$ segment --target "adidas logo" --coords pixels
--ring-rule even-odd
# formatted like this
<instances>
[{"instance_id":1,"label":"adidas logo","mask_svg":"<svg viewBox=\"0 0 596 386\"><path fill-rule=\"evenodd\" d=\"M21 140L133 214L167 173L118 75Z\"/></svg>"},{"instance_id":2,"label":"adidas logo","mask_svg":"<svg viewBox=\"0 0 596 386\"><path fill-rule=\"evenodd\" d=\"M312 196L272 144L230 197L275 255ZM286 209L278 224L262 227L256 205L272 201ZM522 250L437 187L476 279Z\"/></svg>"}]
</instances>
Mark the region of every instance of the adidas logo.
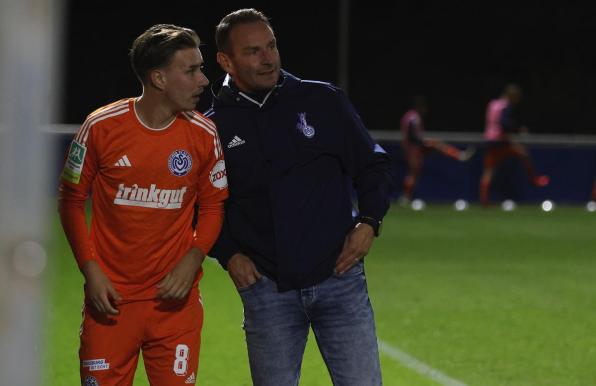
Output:
<instances>
[{"instance_id":1,"label":"adidas logo","mask_svg":"<svg viewBox=\"0 0 596 386\"><path fill-rule=\"evenodd\" d=\"M185 380L185 384L195 384L196 380L196 378L194 372Z\"/></svg>"},{"instance_id":2,"label":"adidas logo","mask_svg":"<svg viewBox=\"0 0 596 386\"><path fill-rule=\"evenodd\" d=\"M245 140L242 139L236 135L233 138L229 143L227 146L227 148L232 148L238 146L239 146L245 143Z\"/></svg>"},{"instance_id":3,"label":"adidas logo","mask_svg":"<svg viewBox=\"0 0 596 386\"><path fill-rule=\"evenodd\" d=\"M130 167L132 166L127 156L128 155L124 155L113 165L116 166L123 166Z\"/></svg>"}]
</instances>

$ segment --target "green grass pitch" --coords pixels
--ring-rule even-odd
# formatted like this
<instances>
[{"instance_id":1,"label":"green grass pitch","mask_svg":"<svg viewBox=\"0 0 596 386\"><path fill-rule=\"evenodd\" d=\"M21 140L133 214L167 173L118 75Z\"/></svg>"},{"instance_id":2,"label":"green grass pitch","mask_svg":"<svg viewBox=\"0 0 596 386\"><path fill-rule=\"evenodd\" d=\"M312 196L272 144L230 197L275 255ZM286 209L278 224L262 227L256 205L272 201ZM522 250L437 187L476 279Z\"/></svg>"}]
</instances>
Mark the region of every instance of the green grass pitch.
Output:
<instances>
[{"instance_id":1,"label":"green grass pitch","mask_svg":"<svg viewBox=\"0 0 596 386\"><path fill-rule=\"evenodd\" d=\"M430 204L424 211L417 212L393 206L386 218L381 238L377 240L366 261L367 281L376 316L379 339L467 386L577 386L596 385L596 214L587 212L581 207L560 207L550 213L541 212L537 206L522 206L512 212L504 212L497 208L485 209L473 206L468 211L456 212L450 206ZM78 385L78 335L82 297L82 280L58 222L55 218L47 282L43 386ZM197 385L237 386L251 385L241 323L242 313L240 301L226 273L211 259L204 264L205 276L200 284L205 308L205 321ZM421 386L442 384L427 372L414 369L383 351L381 359L385 385ZM331 385L313 338L308 344L302 369L301 386ZM135 385L149 385L141 365L136 375Z\"/></svg>"}]
</instances>

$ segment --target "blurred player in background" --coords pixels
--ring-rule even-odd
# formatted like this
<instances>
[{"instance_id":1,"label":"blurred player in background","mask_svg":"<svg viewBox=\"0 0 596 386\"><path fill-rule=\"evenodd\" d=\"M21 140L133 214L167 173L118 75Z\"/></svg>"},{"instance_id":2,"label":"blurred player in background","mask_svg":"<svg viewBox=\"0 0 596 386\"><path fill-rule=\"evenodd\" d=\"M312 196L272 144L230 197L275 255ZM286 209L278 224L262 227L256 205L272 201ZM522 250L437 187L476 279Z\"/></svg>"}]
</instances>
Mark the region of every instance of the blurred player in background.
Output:
<instances>
[{"instance_id":1,"label":"blurred player in background","mask_svg":"<svg viewBox=\"0 0 596 386\"><path fill-rule=\"evenodd\" d=\"M144 89L140 97L121 100L101 108L89 115L72 142L61 178L59 205L60 218L79 267L85 278L85 299L80 339L80 371L82 384L108 386L132 385L139 354L142 349L146 371L151 384L163 386L196 384L203 310L197 285L202 275L202 261L218 236L223 219L223 202L228 195L225 168L215 124L193 110L208 82L202 71L203 59L199 49L200 40L193 30L172 25L155 25L134 40L130 55L132 66ZM89 234L85 214L85 203L91 191L92 206L91 228ZM198 222L195 233L191 225L196 202L199 206Z\"/></svg>"},{"instance_id":2,"label":"blurred player in background","mask_svg":"<svg viewBox=\"0 0 596 386\"><path fill-rule=\"evenodd\" d=\"M528 129L519 123L519 106L522 96L521 88L514 84L508 84L500 97L489 102L486 112L486 122L484 138L488 143L484 158L484 168L480 183L480 199L483 206L489 206L489 189L497 167L504 159L515 157L522 161L529 179L534 186L543 187L549 184L549 177L545 175L536 175L532 161L525 146L512 140L509 135L516 132L527 133Z\"/></svg>"},{"instance_id":3,"label":"blurred player in background","mask_svg":"<svg viewBox=\"0 0 596 386\"><path fill-rule=\"evenodd\" d=\"M475 152L475 147L469 147L465 150L461 150L453 146L435 139L425 138L424 134L425 128L425 122L428 112L428 105L425 97L421 96L416 96L413 100L413 105L411 109L407 111L401 119L400 124L402 139L401 144L407 164L408 170L403 182L403 193L400 200L404 202L409 202L412 198L413 191L420 175L423 166L424 158L430 153L435 151L458 161L469 161Z\"/></svg>"}]
</instances>

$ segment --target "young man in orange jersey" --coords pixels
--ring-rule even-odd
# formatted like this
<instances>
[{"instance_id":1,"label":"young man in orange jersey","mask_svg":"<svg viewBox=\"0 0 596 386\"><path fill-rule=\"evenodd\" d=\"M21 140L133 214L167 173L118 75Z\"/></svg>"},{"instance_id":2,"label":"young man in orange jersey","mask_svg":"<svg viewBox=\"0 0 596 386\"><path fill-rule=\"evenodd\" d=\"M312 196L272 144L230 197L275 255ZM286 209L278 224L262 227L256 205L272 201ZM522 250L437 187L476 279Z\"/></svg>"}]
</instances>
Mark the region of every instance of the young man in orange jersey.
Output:
<instances>
[{"instance_id":1,"label":"young man in orange jersey","mask_svg":"<svg viewBox=\"0 0 596 386\"><path fill-rule=\"evenodd\" d=\"M63 227L85 281L85 300L79 352L82 385L120 386L132 384L139 353L142 349L146 371L152 385L187 385L196 383L203 312L197 284L202 275L202 261L219 234L223 217L223 203L227 196L227 177L218 136L214 123L193 110L208 81L202 71L203 59L198 47L200 40L193 30L172 25L155 25L134 40L130 55L132 67L144 89L140 97L121 100L101 108L89 115L72 142L61 177L59 211ZM84 205L92 191L91 229L88 234ZM199 206L198 222L195 229L191 227L195 204Z\"/></svg>"}]
</instances>

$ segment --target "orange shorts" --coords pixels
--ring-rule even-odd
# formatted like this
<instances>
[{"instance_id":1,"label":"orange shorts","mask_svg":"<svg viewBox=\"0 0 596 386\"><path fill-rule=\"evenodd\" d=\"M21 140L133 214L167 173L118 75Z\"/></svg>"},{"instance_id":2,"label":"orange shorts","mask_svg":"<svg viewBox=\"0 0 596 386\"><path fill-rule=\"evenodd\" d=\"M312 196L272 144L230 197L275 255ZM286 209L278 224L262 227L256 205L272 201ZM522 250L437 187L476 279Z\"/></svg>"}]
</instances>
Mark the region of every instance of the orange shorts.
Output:
<instances>
[{"instance_id":1,"label":"orange shorts","mask_svg":"<svg viewBox=\"0 0 596 386\"><path fill-rule=\"evenodd\" d=\"M507 141L503 141L490 145L486 150L484 158L484 168L494 168L502 161L507 158L514 157L522 157L523 153L519 146L513 143Z\"/></svg>"},{"instance_id":2,"label":"orange shorts","mask_svg":"<svg viewBox=\"0 0 596 386\"><path fill-rule=\"evenodd\" d=\"M91 304L83 307L83 320L80 333L80 348L79 352L81 381L83 386L121 386L132 385L140 351L142 351L146 372L151 384L157 386L192 385L196 383L200 345L200 337L203 321L203 309L198 289L193 289L186 299L179 301L164 301L150 300L125 303L118 306L120 314L115 316L108 316L98 313Z\"/></svg>"},{"instance_id":3,"label":"orange shorts","mask_svg":"<svg viewBox=\"0 0 596 386\"><path fill-rule=\"evenodd\" d=\"M403 146L403 149L406 161L408 165L408 172L411 174L417 174L422 167L423 162L425 157L433 151L433 147L427 144L419 145L414 145L410 144L410 145Z\"/></svg>"}]
</instances>

